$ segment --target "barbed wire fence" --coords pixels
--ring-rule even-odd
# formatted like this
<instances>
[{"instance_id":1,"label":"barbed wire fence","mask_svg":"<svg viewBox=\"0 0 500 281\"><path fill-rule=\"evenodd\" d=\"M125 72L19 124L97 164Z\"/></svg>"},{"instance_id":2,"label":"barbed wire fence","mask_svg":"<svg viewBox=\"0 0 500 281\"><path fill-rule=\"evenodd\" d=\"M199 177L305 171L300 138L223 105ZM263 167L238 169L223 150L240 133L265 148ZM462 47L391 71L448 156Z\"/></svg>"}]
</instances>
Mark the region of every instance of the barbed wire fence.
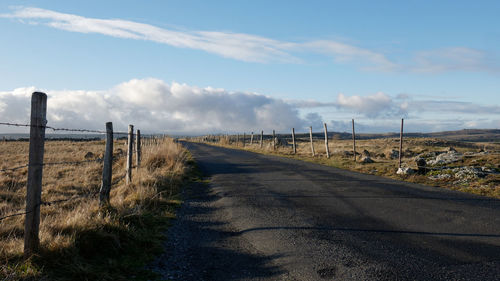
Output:
<instances>
[{"instance_id":1,"label":"barbed wire fence","mask_svg":"<svg viewBox=\"0 0 500 281\"><path fill-rule=\"evenodd\" d=\"M29 147L29 159L27 164L11 167L4 167L0 170L0 174L10 173L27 168L27 190L25 211L19 211L0 217L0 223L6 219L25 215L24 244L24 257L28 258L39 250L40 206L52 206L61 203L84 198L99 198L99 206L109 205L111 187L113 183L112 178L112 172L113 162L126 156L126 165L124 177L127 185L131 183L133 167L137 169L141 166L141 146L159 145L161 138L153 134L145 134L141 135L140 130L136 130L134 135L134 126L129 124L127 132L113 131L112 122L106 122L106 130L100 130L81 128L62 128L47 126L46 113L47 94L39 92L32 93L30 124L26 124L11 122L0 122L1 126L30 128ZM43 168L47 166L70 165L78 166L97 162L102 165L102 178L99 190L71 196L66 198L49 201L42 201L41 197ZM105 135L105 152L102 158L91 159L79 161L64 161L44 162L45 143L47 139L44 133L48 130L55 132L85 133ZM113 146L114 140L127 136L127 151L113 155ZM134 154L136 160L135 167L132 162Z\"/></svg>"},{"instance_id":2,"label":"barbed wire fence","mask_svg":"<svg viewBox=\"0 0 500 281\"><path fill-rule=\"evenodd\" d=\"M297 142L305 143L309 142L310 144L311 154L313 157L317 155L317 151L315 151L314 142L317 141L324 141L324 152L327 158L330 158L330 154L329 137L334 138L337 134L328 131L327 124L323 122L323 132L313 132L312 127L309 127L309 133L301 134L300 138L297 137L295 133L295 128L291 128L290 134L276 134L275 130L272 130L272 134L264 134L263 129L259 132L247 134L229 134L207 135L201 137L193 138L197 141L203 142L235 144L236 146L257 145L262 149L264 148L265 141L274 151L276 151L278 146L286 146L291 143L292 154L297 154ZM403 135L404 119L401 119L401 124L400 128L399 141L398 162L397 166L400 170L402 166L403 144ZM359 154L356 150L356 141L355 120L352 118L352 134L346 133L344 134L352 136L352 151L353 161L356 162Z\"/></svg>"}]
</instances>

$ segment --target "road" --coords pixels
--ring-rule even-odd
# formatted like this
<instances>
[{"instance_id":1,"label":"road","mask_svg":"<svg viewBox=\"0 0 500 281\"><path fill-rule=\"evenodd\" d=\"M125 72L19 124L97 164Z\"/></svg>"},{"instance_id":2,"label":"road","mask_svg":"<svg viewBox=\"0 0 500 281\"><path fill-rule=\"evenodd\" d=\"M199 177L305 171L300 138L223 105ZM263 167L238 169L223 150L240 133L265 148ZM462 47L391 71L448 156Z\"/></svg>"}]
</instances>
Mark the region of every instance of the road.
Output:
<instances>
[{"instance_id":1,"label":"road","mask_svg":"<svg viewBox=\"0 0 500 281\"><path fill-rule=\"evenodd\" d=\"M165 279L184 280L488 280L500 280L500 200L492 199L431 187L388 179L285 158L211 146L205 144L186 143L209 184L195 184L189 189L188 199L180 209L178 218L167 234L166 251L155 266Z\"/></svg>"}]
</instances>

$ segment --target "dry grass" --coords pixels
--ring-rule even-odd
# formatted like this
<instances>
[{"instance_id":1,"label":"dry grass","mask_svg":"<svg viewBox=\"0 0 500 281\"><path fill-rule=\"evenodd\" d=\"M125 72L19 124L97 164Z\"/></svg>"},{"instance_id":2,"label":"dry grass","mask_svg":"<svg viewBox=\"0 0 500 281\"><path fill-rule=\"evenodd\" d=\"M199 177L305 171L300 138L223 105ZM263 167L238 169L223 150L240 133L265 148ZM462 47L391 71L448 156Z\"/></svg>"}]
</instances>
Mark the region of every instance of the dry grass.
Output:
<instances>
[{"instance_id":1,"label":"dry grass","mask_svg":"<svg viewBox=\"0 0 500 281\"><path fill-rule=\"evenodd\" d=\"M399 151L399 138L388 138L361 140L356 141L357 160L355 163L352 151L352 140L329 139L330 160L326 158L326 151L324 141L314 141L315 157L312 156L310 143L308 139L297 139L297 154L294 155L290 142L287 146L279 146L274 151L271 140L265 140L261 149L257 139L252 146L247 142L244 148L240 140L239 144L222 137L221 141L213 144L248 150L261 153L278 155L327 165L350 170L434 186L500 198L500 174L490 174L483 178L471 179L460 183L453 179L433 180L429 179L429 175L397 175L398 158L391 158L391 151ZM461 161L446 165L450 167L461 167L465 166L480 167L487 167L500 172L500 143L471 143L428 138L406 138L404 142L402 166L416 169L415 157L421 153L444 151L450 147L454 147L457 151L466 155ZM362 154L366 150L375 163L361 163ZM487 149L488 154L481 155L476 152Z\"/></svg>"},{"instance_id":2,"label":"dry grass","mask_svg":"<svg viewBox=\"0 0 500 281\"><path fill-rule=\"evenodd\" d=\"M188 154L182 147L171 139L162 139L159 143L143 147L143 159L141 167L133 170L133 179L130 185L124 184L125 164L125 157L120 157L126 149L125 141L114 141L114 155L118 158L113 164L113 181L110 206L105 209L99 208L98 198L92 195L99 190L102 170L102 164L97 162L75 165L57 165L44 167L42 201L46 202L71 198L79 198L47 206L41 206L41 218L40 231L41 249L40 254L27 261L22 261L24 221L24 216L12 217L0 222L0 273L4 280L12 280L36 278L51 280L58 279L96 279L105 280L126 279L127 274L134 271L159 244L161 231L166 225L168 219L173 217L173 211L179 200L176 196L187 171L186 161ZM104 147L104 141L73 142L69 141L46 141L44 162L77 161L102 158ZM11 172L0 173L0 216L24 211L25 205L27 167ZM26 164L28 155L28 142L2 142L0 146L0 168L8 168Z\"/></svg>"}]
</instances>

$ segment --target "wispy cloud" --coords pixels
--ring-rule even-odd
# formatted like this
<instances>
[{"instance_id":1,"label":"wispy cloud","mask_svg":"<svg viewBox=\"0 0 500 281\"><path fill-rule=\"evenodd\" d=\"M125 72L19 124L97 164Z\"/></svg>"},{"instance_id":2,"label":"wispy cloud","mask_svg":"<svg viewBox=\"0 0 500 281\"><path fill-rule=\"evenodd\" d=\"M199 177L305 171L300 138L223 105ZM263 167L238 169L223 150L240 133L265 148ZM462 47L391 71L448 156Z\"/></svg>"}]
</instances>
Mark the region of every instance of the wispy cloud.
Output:
<instances>
[{"instance_id":1,"label":"wispy cloud","mask_svg":"<svg viewBox=\"0 0 500 281\"><path fill-rule=\"evenodd\" d=\"M382 54L358 47L334 41L286 42L249 34L217 31L195 31L166 29L147 24L119 19L97 19L32 7L16 8L12 13L1 15L1 17L22 20L28 20L32 24L42 24L54 28L73 32L86 33L94 33L121 38L152 41L176 47L200 50L225 57L248 62L256 62L260 63L275 62L297 63L301 61L299 55L304 52L311 52L322 53L333 56L334 60L340 63L356 63L362 67L389 70L395 66Z\"/></svg>"},{"instance_id":2,"label":"wispy cloud","mask_svg":"<svg viewBox=\"0 0 500 281\"><path fill-rule=\"evenodd\" d=\"M437 73L455 71L482 72L496 73L500 72L500 60L493 54L467 47L451 47L433 50L419 51L413 54L408 54L407 60L411 63L402 63L390 58L387 54L333 40L314 40L298 42L277 40L256 35L223 31L202 31L183 29L168 29L142 23L120 19L98 19L33 7L17 7L11 13L0 15L0 17L15 19L27 24L43 25L62 30L81 33L92 33L121 38L151 41L179 48L185 48L204 51L227 58L248 62L265 63L277 62L282 63L300 63L304 61L303 55L312 53L325 55L332 58L334 63L351 65L363 70L389 72L418 73Z\"/></svg>"},{"instance_id":3,"label":"wispy cloud","mask_svg":"<svg viewBox=\"0 0 500 281\"><path fill-rule=\"evenodd\" d=\"M477 71L496 72L500 72L499 60L492 55L482 51L475 49L463 47L451 47L434 50L426 51L421 51L416 54L414 60L416 64L410 68L413 72L434 73L452 71L468 71L472 72Z\"/></svg>"}]
</instances>

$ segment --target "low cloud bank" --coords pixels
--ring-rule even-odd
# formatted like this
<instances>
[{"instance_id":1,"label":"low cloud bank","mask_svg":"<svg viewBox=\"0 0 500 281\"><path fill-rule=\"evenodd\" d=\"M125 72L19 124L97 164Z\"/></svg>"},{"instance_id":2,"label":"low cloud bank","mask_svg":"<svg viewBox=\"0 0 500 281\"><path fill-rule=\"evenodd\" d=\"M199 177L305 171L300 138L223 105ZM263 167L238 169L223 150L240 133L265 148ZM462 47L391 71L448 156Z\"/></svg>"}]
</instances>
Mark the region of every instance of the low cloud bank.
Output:
<instances>
[{"instance_id":1,"label":"low cloud bank","mask_svg":"<svg viewBox=\"0 0 500 281\"><path fill-rule=\"evenodd\" d=\"M229 92L223 89L205 88L200 88L178 83L168 84L161 80L149 78L149 79L134 79L118 85L107 91L45 91L48 95L48 109L47 113L48 125L55 127L97 129L103 129L105 122L112 121L116 130L125 130L128 124L133 124L144 132L165 132L179 134L187 133L194 134L212 132L237 132L243 129L250 130L284 130L292 127L301 128L305 125L306 120L299 117L299 112L295 107L281 100L258 94L238 92ZM36 89L32 87L16 89L10 92L0 92L0 117L1 121L24 123L29 121L30 96Z\"/></svg>"},{"instance_id":2,"label":"low cloud bank","mask_svg":"<svg viewBox=\"0 0 500 281\"><path fill-rule=\"evenodd\" d=\"M128 124L133 124L144 133L188 134L253 132L266 131L289 132L292 127L298 132L307 131L309 126L313 126L315 131L321 131L323 121L327 121L331 131L351 131L350 119L355 117L358 130L362 132L391 132L399 130L399 118L408 119L405 131L422 132L471 128L500 128L500 105L481 105L468 102L437 100L416 100L408 95L391 96L381 92L366 96L349 96L339 93L332 102L323 102L312 100L283 100L260 94L244 92L234 92L210 87L202 88L174 82L170 84L158 79L132 79L105 91L69 90L60 91L40 90L48 94L48 125L54 127L103 130L105 122L113 121L115 130L125 131ZM7 122L27 124L29 122L30 98L32 93L37 90L34 86L0 93L0 122ZM0 126L0 133L27 132L26 128Z\"/></svg>"}]
</instances>

